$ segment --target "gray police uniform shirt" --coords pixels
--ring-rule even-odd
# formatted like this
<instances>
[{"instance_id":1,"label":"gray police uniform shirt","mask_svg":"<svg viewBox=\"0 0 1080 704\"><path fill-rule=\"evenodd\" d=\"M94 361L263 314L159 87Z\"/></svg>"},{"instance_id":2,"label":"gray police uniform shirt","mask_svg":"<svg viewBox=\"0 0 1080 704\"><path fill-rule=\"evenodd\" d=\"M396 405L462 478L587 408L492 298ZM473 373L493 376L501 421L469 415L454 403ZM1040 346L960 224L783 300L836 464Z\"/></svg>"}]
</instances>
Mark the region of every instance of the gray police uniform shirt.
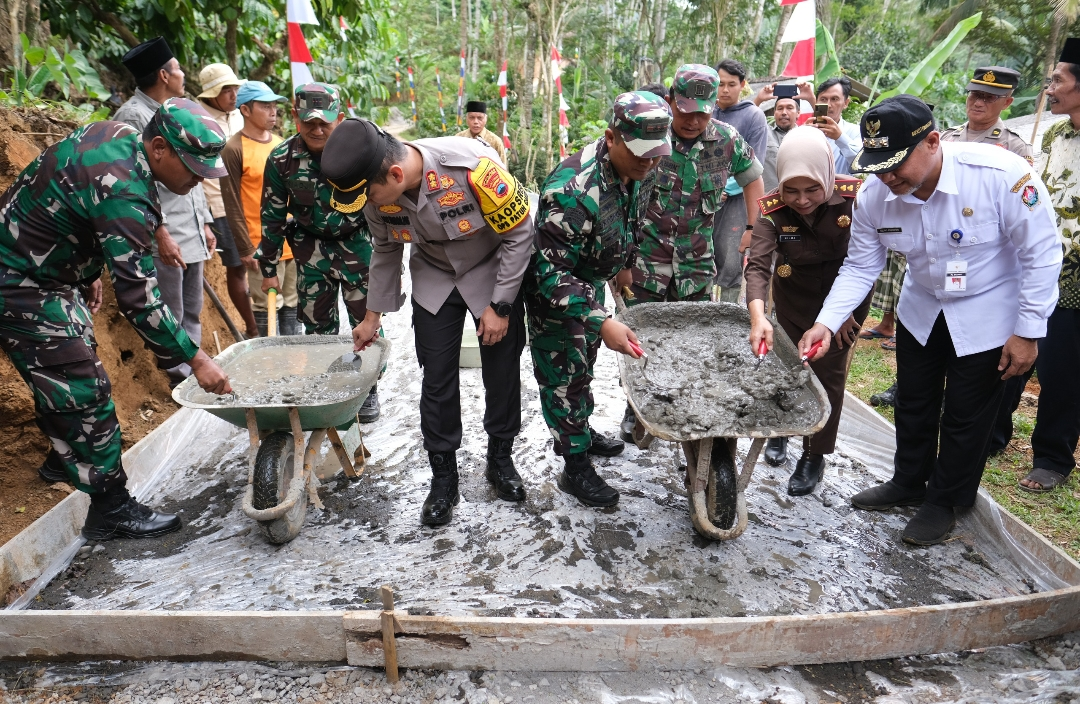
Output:
<instances>
[{"instance_id":1,"label":"gray police uniform shirt","mask_svg":"<svg viewBox=\"0 0 1080 704\"><path fill-rule=\"evenodd\" d=\"M1030 166L1033 162L1033 154L1031 146L1022 137L1005 126L1004 122L1000 119L989 129L979 131L971 130L967 123L949 129L943 132L941 136L942 141L992 144L1002 147L1026 160Z\"/></svg>"},{"instance_id":2,"label":"gray police uniform shirt","mask_svg":"<svg viewBox=\"0 0 1080 704\"><path fill-rule=\"evenodd\" d=\"M212 255L207 246L203 225L213 223L213 217L201 184L192 189L186 196L171 192L162 183L156 182L163 215L163 223L181 251L181 257L185 263L197 263L210 259ZM117 110L112 119L127 123L142 133L161 105L138 88L135 94ZM151 238L153 256L158 256L157 238Z\"/></svg>"},{"instance_id":3,"label":"gray police uniform shirt","mask_svg":"<svg viewBox=\"0 0 1080 704\"><path fill-rule=\"evenodd\" d=\"M531 255L532 230L528 192L502 166L495 151L480 141L446 137L417 140L406 144L419 151L423 159L423 176L415 198L406 192L393 204L376 205L369 201L363 211L370 227L373 249L369 270L368 309L382 314L399 310L405 299L400 274L405 244L412 245L410 260L413 297L417 304L435 315L456 286L475 318L492 302L512 302L516 298Z\"/></svg>"}]
</instances>

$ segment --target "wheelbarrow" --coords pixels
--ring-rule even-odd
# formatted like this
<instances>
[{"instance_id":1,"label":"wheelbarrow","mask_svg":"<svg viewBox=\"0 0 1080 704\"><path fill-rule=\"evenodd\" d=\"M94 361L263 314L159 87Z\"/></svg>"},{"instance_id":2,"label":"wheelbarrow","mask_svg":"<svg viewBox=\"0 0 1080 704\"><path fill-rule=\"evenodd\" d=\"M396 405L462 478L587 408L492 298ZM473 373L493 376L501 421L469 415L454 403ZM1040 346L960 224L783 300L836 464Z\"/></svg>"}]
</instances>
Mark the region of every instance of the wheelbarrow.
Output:
<instances>
[{"instance_id":1,"label":"wheelbarrow","mask_svg":"<svg viewBox=\"0 0 1080 704\"><path fill-rule=\"evenodd\" d=\"M822 385L809 369L802 369L797 348L778 325L774 324L774 348L759 367L749 345L750 318L747 310L735 304L720 302L643 303L620 311L618 318L636 332L647 357L638 360L618 354L621 383L637 419L633 434L635 443L644 450L657 438L680 444L686 459L686 479L692 523L699 535L712 540L729 540L740 536L747 527L746 489L767 438L812 435L824 426L832 410ZM754 439L738 471L737 440L740 436ZM688 407L696 410L693 419L679 416ZM678 351L682 342L689 349ZM746 393L748 387L758 396Z\"/></svg>"},{"instance_id":2,"label":"wheelbarrow","mask_svg":"<svg viewBox=\"0 0 1080 704\"><path fill-rule=\"evenodd\" d=\"M363 472L368 455L356 416L389 356L390 342L382 337L354 358L352 336L312 336L260 337L232 344L216 358L230 378L235 393L217 397L201 390L192 376L174 388L173 399L180 405L206 411L250 432L248 484L241 504L246 515L255 520L271 543L283 545L297 536L304 522L309 501L318 508L323 508L317 493L319 482L314 465L324 438L328 439L345 475L355 479ZM351 457L339 430L347 430L359 439ZM305 432L311 433L305 446Z\"/></svg>"}]
</instances>

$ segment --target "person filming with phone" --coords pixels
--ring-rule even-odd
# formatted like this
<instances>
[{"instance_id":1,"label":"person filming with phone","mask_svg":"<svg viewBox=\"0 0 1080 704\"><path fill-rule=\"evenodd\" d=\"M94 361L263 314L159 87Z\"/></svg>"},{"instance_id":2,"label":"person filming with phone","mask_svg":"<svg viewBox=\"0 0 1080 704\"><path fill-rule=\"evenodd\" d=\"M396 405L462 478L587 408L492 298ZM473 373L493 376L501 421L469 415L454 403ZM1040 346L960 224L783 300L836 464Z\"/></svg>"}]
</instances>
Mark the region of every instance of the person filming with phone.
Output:
<instances>
[{"instance_id":1,"label":"person filming with phone","mask_svg":"<svg viewBox=\"0 0 1080 704\"><path fill-rule=\"evenodd\" d=\"M842 76L828 79L820 84L814 97L809 94L809 85L800 84L801 92L799 97L815 104L814 119L808 123L821 130L828 139L833 152L836 175L852 174L850 165L855 156L862 148L862 142L858 125L846 122L841 115L850 103L851 82L847 77Z\"/></svg>"}]
</instances>

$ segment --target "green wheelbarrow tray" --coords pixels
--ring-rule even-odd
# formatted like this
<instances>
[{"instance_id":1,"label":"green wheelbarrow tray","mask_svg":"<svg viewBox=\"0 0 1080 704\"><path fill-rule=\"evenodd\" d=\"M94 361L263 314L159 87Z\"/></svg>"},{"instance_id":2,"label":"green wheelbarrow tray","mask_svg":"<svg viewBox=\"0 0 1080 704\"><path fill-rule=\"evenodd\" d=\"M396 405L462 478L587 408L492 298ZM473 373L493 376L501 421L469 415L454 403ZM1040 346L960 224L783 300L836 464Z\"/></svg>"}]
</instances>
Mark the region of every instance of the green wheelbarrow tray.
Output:
<instances>
[{"instance_id":1,"label":"green wheelbarrow tray","mask_svg":"<svg viewBox=\"0 0 1080 704\"><path fill-rule=\"evenodd\" d=\"M344 389L332 399L324 402L274 403L251 403L242 396L215 396L201 390L193 375L173 389L172 398L182 406L204 410L241 428L248 428L246 412L249 408L254 410L259 431L291 430L289 408L298 409L301 428L305 431L351 425L355 421L357 413L376 381L388 358L391 344L386 338L380 338L360 354L361 364L360 371L352 375ZM215 358L231 379L241 380L255 365L265 367L268 348L289 348L285 352L271 351L285 363L272 369L259 369L259 380L270 381L296 375L318 375L326 372L330 362L353 349L352 336L302 336L262 337L233 344Z\"/></svg>"}]
</instances>

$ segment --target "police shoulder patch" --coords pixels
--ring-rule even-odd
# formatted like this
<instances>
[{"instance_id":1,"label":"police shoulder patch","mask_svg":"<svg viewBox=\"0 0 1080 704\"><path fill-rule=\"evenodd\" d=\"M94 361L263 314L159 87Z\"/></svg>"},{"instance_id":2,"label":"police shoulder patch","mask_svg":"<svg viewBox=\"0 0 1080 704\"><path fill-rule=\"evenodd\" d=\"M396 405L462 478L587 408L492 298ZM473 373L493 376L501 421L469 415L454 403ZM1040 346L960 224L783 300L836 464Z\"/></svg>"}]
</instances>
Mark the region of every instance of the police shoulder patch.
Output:
<instances>
[{"instance_id":1,"label":"police shoulder patch","mask_svg":"<svg viewBox=\"0 0 1080 704\"><path fill-rule=\"evenodd\" d=\"M836 192L845 197L851 198L855 198L863 182L860 179L854 178L849 179L845 178L837 178L835 181L835 188Z\"/></svg>"},{"instance_id":2,"label":"police shoulder patch","mask_svg":"<svg viewBox=\"0 0 1080 704\"><path fill-rule=\"evenodd\" d=\"M477 166L468 173L468 181L479 202L482 215L489 226L497 233L502 234L511 230L529 216L529 202L527 194L515 178L500 165L488 157L481 157Z\"/></svg>"},{"instance_id":3,"label":"police shoulder patch","mask_svg":"<svg viewBox=\"0 0 1080 704\"><path fill-rule=\"evenodd\" d=\"M779 195L779 191L775 191L760 198L758 204L762 215L768 215L782 208L786 205Z\"/></svg>"}]
</instances>

